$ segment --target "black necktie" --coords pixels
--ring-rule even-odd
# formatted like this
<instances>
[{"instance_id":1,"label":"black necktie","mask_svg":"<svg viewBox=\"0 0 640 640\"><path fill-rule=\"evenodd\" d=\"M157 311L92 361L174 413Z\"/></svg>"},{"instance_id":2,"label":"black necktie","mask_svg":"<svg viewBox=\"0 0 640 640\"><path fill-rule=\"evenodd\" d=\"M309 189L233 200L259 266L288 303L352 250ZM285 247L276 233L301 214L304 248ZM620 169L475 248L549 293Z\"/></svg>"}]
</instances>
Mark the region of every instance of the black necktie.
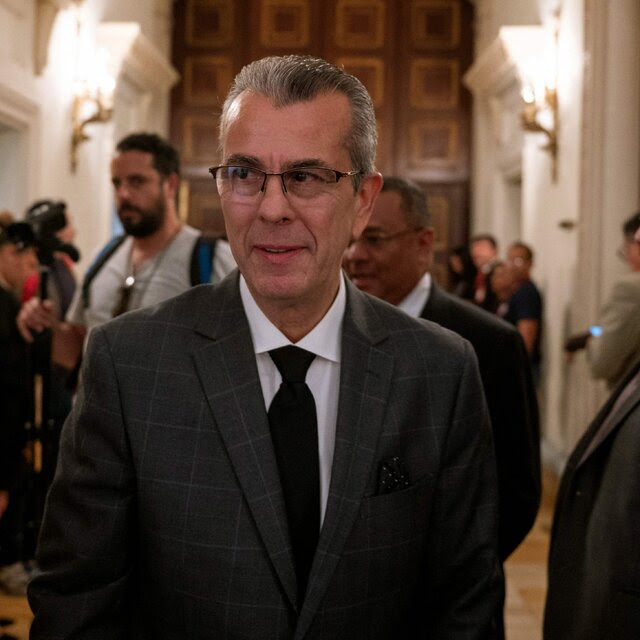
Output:
<instances>
[{"instance_id":1,"label":"black necktie","mask_svg":"<svg viewBox=\"0 0 640 640\"><path fill-rule=\"evenodd\" d=\"M298 582L298 590L301 600L305 595L307 581L318 539L320 524L319 468L316 409L313 396L305 381L306 373L315 356L309 352L294 346L287 346L268 352L282 376L282 382L268 410L268 418L285 501Z\"/></svg>"}]
</instances>

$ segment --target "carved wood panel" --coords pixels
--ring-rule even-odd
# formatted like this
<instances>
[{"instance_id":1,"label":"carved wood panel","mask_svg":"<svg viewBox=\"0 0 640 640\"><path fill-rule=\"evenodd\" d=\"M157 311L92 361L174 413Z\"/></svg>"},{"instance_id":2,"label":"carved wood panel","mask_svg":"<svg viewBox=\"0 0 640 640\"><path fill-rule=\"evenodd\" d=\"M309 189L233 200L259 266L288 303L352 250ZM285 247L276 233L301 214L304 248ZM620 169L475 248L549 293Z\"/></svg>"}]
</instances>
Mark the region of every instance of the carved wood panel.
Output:
<instances>
[{"instance_id":1,"label":"carved wood panel","mask_svg":"<svg viewBox=\"0 0 640 640\"><path fill-rule=\"evenodd\" d=\"M436 277L443 278L446 252L450 246L466 241L468 232L470 116L471 112L470 96L460 79L472 61L472 12L471 0L233 0L176 0L174 7L174 38L173 63L182 76L172 95L171 137L183 156L183 176L187 185L188 221L206 230L220 233L224 230L219 203L207 168L217 162L217 119L228 85L243 64L266 55L300 53L319 55L341 66L362 80L374 100L379 129L378 168L384 173L411 178L421 184L427 193L436 232Z\"/></svg>"}]
</instances>

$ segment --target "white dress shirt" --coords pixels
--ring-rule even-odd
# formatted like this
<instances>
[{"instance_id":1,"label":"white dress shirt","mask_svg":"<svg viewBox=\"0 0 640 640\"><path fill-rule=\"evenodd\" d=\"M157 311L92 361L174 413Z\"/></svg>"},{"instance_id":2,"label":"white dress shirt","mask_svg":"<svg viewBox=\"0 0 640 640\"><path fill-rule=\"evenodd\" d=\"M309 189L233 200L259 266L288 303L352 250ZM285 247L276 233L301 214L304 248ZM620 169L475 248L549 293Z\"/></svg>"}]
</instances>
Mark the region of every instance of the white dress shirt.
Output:
<instances>
[{"instance_id":1,"label":"white dress shirt","mask_svg":"<svg viewBox=\"0 0 640 640\"><path fill-rule=\"evenodd\" d=\"M306 382L314 397L317 415L320 479L320 522L322 526L326 509L334 450L340 378L342 322L346 305L346 288L341 274L338 293L332 305L322 319L311 331L294 345L317 355L309 367L306 377ZM293 344L264 314L254 300L242 275L240 281L240 293L252 336L258 371L266 409L269 407L281 383L281 375L268 353L270 350Z\"/></svg>"},{"instance_id":2,"label":"white dress shirt","mask_svg":"<svg viewBox=\"0 0 640 640\"><path fill-rule=\"evenodd\" d=\"M431 287L431 275L427 271L412 290L397 306L399 308L412 317L416 318L420 317L420 315L429 298Z\"/></svg>"}]
</instances>

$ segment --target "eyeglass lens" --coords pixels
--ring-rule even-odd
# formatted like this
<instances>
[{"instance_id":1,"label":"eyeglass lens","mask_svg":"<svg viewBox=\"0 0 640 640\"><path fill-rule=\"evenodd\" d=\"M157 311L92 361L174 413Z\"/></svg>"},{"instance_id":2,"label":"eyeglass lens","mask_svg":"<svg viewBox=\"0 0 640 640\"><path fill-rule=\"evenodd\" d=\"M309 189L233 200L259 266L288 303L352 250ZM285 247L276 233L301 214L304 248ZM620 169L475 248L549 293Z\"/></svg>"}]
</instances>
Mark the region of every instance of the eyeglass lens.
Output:
<instances>
[{"instance_id":1,"label":"eyeglass lens","mask_svg":"<svg viewBox=\"0 0 640 640\"><path fill-rule=\"evenodd\" d=\"M268 178L272 176L280 176L283 192L302 199L307 199L317 197L328 191L345 175L355 175L356 172L341 173L335 170L318 167L292 169L281 173L269 173L256 168L241 166L221 166L210 170L214 176L219 194L223 198L253 198L265 189Z\"/></svg>"}]
</instances>

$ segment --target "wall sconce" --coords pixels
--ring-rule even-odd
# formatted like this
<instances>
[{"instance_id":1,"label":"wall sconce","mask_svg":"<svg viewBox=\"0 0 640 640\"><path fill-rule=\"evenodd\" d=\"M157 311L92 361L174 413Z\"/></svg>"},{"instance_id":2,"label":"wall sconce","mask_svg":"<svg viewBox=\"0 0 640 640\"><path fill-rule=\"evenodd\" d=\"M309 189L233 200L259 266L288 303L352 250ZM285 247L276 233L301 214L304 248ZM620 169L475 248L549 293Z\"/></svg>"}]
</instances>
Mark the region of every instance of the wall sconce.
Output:
<instances>
[{"instance_id":1,"label":"wall sconce","mask_svg":"<svg viewBox=\"0 0 640 640\"><path fill-rule=\"evenodd\" d=\"M77 166L78 145L91 138L84 129L88 125L94 123L107 123L113 115L113 91L98 90L94 92L85 87L76 92L73 99L72 112L71 166L71 171L75 173Z\"/></svg>"},{"instance_id":2,"label":"wall sconce","mask_svg":"<svg viewBox=\"0 0 640 640\"><path fill-rule=\"evenodd\" d=\"M557 87L558 83L558 48L560 17L560 8L554 10L552 33L545 29L542 35L543 46L534 56L529 58L524 75L525 79L521 93L523 104L521 115L521 124L525 131L544 134L548 140L541 148L549 152L551 157L551 169L553 182L557 181L558 134L559 126L558 99Z\"/></svg>"},{"instance_id":3,"label":"wall sconce","mask_svg":"<svg viewBox=\"0 0 640 640\"><path fill-rule=\"evenodd\" d=\"M531 87L525 86L521 93L524 104L521 113L521 121L524 131L546 134L547 142L541 148L548 151L551 155L552 169L552 178L555 183L557 179L558 129L558 108L557 91L555 87L545 86L542 99L537 99L535 93Z\"/></svg>"},{"instance_id":4,"label":"wall sconce","mask_svg":"<svg viewBox=\"0 0 640 640\"><path fill-rule=\"evenodd\" d=\"M113 114L113 105L115 85L115 80L109 70L109 52L105 49L99 49L96 53L95 45L90 42L88 35L84 29L84 22L85 0L73 0L73 8L75 12L76 30L76 46L75 79L73 90L71 149L71 172L75 173L78 161L78 148L81 143L91 139L85 129L89 124L109 122Z\"/></svg>"}]
</instances>

